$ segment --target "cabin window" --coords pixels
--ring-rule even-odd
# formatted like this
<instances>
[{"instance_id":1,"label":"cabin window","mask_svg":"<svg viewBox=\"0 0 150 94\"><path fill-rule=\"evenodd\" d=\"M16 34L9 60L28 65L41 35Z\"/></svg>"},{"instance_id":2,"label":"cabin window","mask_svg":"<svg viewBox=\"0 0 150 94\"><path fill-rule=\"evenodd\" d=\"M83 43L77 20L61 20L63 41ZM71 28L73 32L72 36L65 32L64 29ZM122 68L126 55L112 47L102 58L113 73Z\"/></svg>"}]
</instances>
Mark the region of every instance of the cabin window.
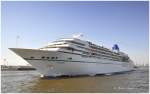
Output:
<instances>
[{"instance_id":1,"label":"cabin window","mask_svg":"<svg viewBox=\"0 0 150 94\"><path fill-rule=\"evenodd\" d=\"M34 58L32 55L30 58Z\"/></svg>"},{"instance_id":2,"label":"cabin window","mask_svg":"<svg viewBox=\"0 0 150 94\"><path fill-rule=\"evenodd\" d=\"M83 46L84 46L86 45L78 42L72 41L69 42L76 44Z\"/></svg>"},{"instance_id":3,"label":"cabin window","mask_svg":"<svg viewBox=\"0 0 150 94\"><path fill-rule=\"evenodd\" d=\"M74 50L74 48L68 47L65 49L70 50L73 52Z\"/></svg>"},{"instance_id":4,"label":"cabin window","mask_svg":"<svg viewBox=\"0 0 150 94\"><path fill-rule=\"evenodd\" d=\"M81 51L84 53L82 54L90 54L87 52Z\"/></svg>"},{"instance_id":5,"label":"cabin window","mask_svg":"<svg viewBox=\"0 0 150 94\"><path fill-rule=\"evenodd\" d=\"M40 58L44 59L46 57L43 56Z\"/></svg>"},{"instance_id":6,"label":"cabin window","mask_svg":"<svg viewBox=\"0 0 150 94\"><path fill-rule=\"evenodd\" d=\"M69 56L68 60L72 60L71 56L70 58Z\"/></svg>"},{"instance_id":7,"label":"cabin window","mask_svg":"<svg viewBox=\"0 0 150 94\"><path fill-rule=\"evenodd\" d=\"M55 58L58 59L58 57Z\"/></svg>"},{"instance_id":8,"label":"cabin window","mask_svg":"<svg viewBox=\"0 0 150 94\"><path fill-rule=\"evenodd\" d=\"M55 59L55 57L51 57L51 59Z\"/></svg>"},{"instance_id":9,"label":"cabin window","mask_svg":"<svg viewBox=\"0 0 150 94\"><path fill-rule=\"evenodd\" d=\"M49 59L49 57L46 58Z\"/></svg>"}]
</instances>

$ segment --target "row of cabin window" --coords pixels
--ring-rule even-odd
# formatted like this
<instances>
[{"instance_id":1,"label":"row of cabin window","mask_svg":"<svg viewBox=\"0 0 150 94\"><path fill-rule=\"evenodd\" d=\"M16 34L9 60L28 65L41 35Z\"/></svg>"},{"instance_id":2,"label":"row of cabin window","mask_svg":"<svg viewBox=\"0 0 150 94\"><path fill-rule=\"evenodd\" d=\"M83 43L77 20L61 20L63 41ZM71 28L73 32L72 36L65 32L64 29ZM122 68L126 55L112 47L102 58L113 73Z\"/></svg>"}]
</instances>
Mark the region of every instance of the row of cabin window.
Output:
<instances>
[{"instance_id":1,"label":"row of cabin window","mask_svg":"<svg viewBox=\"0 0 150 94\"><path fill-rule=\"evenodd\" d=\"M92 55L96 55L101 56L103 54L103 56L107 57L110 57L114 59L119 59L117 58L121 59L120 58L119 56L115 57L117 56L113 56L109 54L104 55L106 53L102 52L101 53L97 54L99 53L91 53L91 56ZM66 47L66 49L70 50L74 51L73 50L81 52L83 52L83 54L90 54L89 52L84 51L75 49L70 47ZM110 56L108 56L108 55L109 55Z\"/></svg>"},{"instance_id":2,"label":"row of cabin window","mask_svg":"<svg viewBox=\"0 0 150 94\"><path fill-rule=\"evenodd\" d=\"M66 41L67 42L68 42L80 45L84 46L86 45L78 42L72 41ZM57 41L53 41L56 42L65 42L65 41L59 40Z\"/></svg>"},{"instance_id":3,"label":"row of cabin window","mask_svg":"<svg viewBox=\"0 0 150 94\"><path fill-rule=\"evenodd\" d=\"M102 56L95 56L97 57L93 56L89 56L92 57L98 58L102 59L100 58L107 59L115 61L122 61L120 59L108 57Z\"/></svg>"},{"instance_id":4,"label":"row of cabin window","mask_svg":"<svg viewBox=\"0 0 150 94\"><path fill-rule=\"evenodd\" d=\"M43 59L50 59L50 57L43 57L45 56L41 57ZM58 57L51 57L51 59L58 59ZM33 58L35 57L31 57L29 58Z\"/></svg>"},{"instance_id":5,"label":"row of cabin window","mask_svg":"<svg viewBox=\"0 0 150 94\"><path fill-rule=\"evenodd\" d=\"M43 59L49 59L49 57L43 57L45 56L41 57ZM58 59L58 57L51 57L51 59ZM72 60L71 56L70 58L69 56L68 60ZM33 58L35 57L30 57Z\"/></svg>"},{"instance_id":6,"label":"row of cabin window","mask_svg":"<svg viewBox=\"0 0 150 94\"><path fill-rule=\"evenodd\" d=\"M116 57L109 55L110 56L102 54L91 53L91 55L87 57L92 57L103 58L107 58L108 60L108 58L112 60L120 60L122 58L120 57Z\"/></svg>"},{"instance_id":7,"label":"row of cabin window","mask_svg":"<svg viewBox=\"0 0 150 94\"><path fill-rule=\"evenodd\" d=\"M97 52L102 53L106 54L104 53L110 54L116 56L118 56L118 53L113 52L108 49L109 50L104 50L104 51L101 49L97 49ZM79 46L77 46L77 47L89 50L91 50L91 49ZM102 49L106 49L108 48L104 48Z\"/></svg>"},{"instance_id":8,"label":"row of cabin window","mask_svg":"<svg viewBox=\"0 0 150 94\"><path fill-rule=\"evenodd\" d=\"M120 59L120 56L112 55L112 52L111 54L107 54L104 52L100 52L100 54L98 50L98 53L92 53L90 54L92 55L96 55L101 56L102 55L106 57L112 57L110 58L116 59ZM87 54L86 55L91 53L88 52L84 51L75 49L70 47L66 47L66 49L70 50L74 51L72 50L76 51L83 52L83 54ZM108 56L108 55L109 55L110 56Z\"/></svg>"},{"instance_id":9,"label":"row of cabin window","mask_svg":"<svg viewBox=\"0 0 150 94\"><path fill-rule=\"evenodd\" d=\"M108 48L100 47L98 48L89 46L92 48L95 48L97 50L103 51L101 50L112 53L112 50L111 52ZM113 52L114 54L118 55L118 53Z\"/></svg>"},{"instance_id":10,"label":"row of cabin window","mask_svg":"<svg viewBox=\"0 0 150 94\"><path fill-rule=\"evenodd\" d=\"M114 60L120 60L122 58L116 57L109 56L105 55L98 55L98 57L108 58ZM94 54L93 56L95 56Z\"/></svg>"},{"instance_id":11,"label":"row of cabin window","mask_svg":"<svg viewBox=\"0 0 150 94\"><path fill-rule=\"evenodd\" d=\"M117 58L117 59L120 58L122 57L116 56L112 56L114 55L100 53L101 54L96 53L92 53L92 55L105 56L106 57Z\"/></svg>"},{"instance_id":12,"label":"row of cabin window","mask_svg":"<svg viewBox=\"0 0 150 94\"><path fill-rule=\"evenodd\" d=\"M68 41L74 44L78 44L79 45L84 46L86 45L78 42L72 41Z\"/></svg>"},{"instance_id":13,"label":"row of cabin window","mask_svg":"<svg viewBox=\"0 0 150 94\"><path fill-rule=\"evenodd\" d=\"M90 55L95 55L102 56L100 55L106 56L104 55L109 56L107 55L111 56L109 57L120 58L119 56L115 57L117 56L112 56L111 54L107 54L103 52L99 53L90 53L92 54ZM85 54L90 54L89 52L82 51L84 55Z\"/></svg>"}]
</instances>

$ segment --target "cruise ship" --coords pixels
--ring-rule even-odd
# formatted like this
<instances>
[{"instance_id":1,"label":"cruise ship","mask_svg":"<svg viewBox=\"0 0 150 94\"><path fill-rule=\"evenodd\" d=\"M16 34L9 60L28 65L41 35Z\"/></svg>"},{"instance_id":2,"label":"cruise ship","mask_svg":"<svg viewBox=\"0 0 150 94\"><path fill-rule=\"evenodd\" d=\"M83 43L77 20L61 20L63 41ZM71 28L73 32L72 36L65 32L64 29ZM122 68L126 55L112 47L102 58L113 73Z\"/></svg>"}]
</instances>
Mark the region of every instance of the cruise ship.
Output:
<instances>
[{"instance_id":1,"label":"cruise ship","mask_svg":"<svg viewBox=\"0 0 150 94\"><path fill-rule=\"evenodd\" d=\"M15 48L8 48L11 50L21 57L29 63L41 73L42 77L49 76L55 77L58 76L71 76L84 75L88 75L93 76L97 74L111 74L120 72L124 72L133 70L134 65L132 61L127 54L124 53L120 51L118 45L116 44L111 48L113 49L109 49L105 47L97 45L89 41L83 40L79 38L62 38L50 43L47 45L41 48L35 49Z\"/></svg>"}]
</instances>

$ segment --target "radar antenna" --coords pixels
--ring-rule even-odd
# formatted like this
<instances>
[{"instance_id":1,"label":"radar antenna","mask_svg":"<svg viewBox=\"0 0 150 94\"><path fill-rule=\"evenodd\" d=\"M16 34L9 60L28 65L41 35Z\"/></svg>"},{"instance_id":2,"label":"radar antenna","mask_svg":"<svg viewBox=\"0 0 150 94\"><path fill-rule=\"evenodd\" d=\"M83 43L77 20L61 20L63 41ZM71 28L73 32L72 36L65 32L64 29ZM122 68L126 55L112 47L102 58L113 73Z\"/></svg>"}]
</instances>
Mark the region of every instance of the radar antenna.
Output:
<instances>
[{"instance_id":1,"label":"radar antenna","mask_svg":"<svg viewBox=\"0 0 150 94\"><path fill-rule=\"evenodd\" d=\"M81 33L77 34L75 34L74 33L73 38L79 38L83 37L83 34Z\"/></svg>"}]
</instances>

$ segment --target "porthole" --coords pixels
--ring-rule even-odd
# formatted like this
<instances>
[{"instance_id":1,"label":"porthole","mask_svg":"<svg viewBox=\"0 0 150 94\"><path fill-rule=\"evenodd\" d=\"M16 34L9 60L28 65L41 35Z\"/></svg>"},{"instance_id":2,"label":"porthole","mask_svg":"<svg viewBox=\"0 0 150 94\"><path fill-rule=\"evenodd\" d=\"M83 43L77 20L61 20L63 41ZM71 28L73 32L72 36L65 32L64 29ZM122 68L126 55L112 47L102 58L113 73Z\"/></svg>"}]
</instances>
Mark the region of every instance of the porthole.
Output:
<instances>
[{"instance_id":1,"label":"porthole","mask_svg":"<svg viewBox=\"0 0 150 94\"><path fill-rule=\"evenodd\" d=\"M46 58L49 59L49 57Z\"/></svg>"},{"instance_id":2,"label":"porthole","mask_svg":"<svg viewBox=\"0 0 150 94\"><path fill-rule=\"evenodd\" d=\"M58 57L55 58L58 59Z\"/></svg>"}]
</instances>

